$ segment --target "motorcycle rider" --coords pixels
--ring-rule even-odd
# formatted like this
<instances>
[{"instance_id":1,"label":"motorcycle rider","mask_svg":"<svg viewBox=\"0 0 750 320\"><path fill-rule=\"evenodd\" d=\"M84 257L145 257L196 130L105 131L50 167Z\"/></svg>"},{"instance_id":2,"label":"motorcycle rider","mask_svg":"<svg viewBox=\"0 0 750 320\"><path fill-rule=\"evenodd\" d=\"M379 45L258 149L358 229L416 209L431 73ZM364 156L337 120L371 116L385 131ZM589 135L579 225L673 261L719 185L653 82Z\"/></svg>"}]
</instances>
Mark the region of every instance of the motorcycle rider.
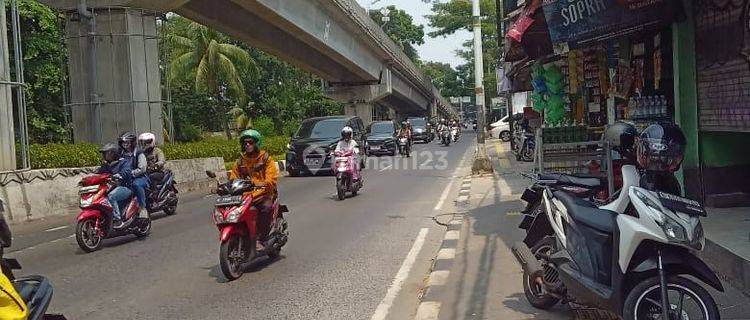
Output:
<instances>
[{"instance_id":1,"label":"motorcycle rider","mask_svg":"<svg viewBox=\"0 0 750 320\"><path fill-rule=\"evenodd\" d=\"M133 192L130 188L132 181L132 158L122 158L120 150L118 146L112 143L107 143L99 151L104 161L101 167L96 170L96 174L111 174L113 178L119 185L112 190L107 196L109 201L112 206L113 220L113 227L117 228L121 227L123 223L121 213L120 202L131 197Z\"/></svg>"},{"instance_id":2,"label":"motorcycle rider","mask_svg":"<svg viewBox=\"0 0 750 320\"><path fill-rule=\"evenodd\" d=\"M360 151L357 142L352 138L353 134L353 130L350 126L345 126L341 132L341 140L336 144L335 152L343 152L352 151L354 158L354 180L359 180L360 176L359 174L360 170L359 165L359 155Z\"/></svg>"},{"instance_id":3,"label":"motorcycle rider","mask_svg":"<svg viewBox=\"0 0 750 320\"><path fill-rule=\"evenodd\" d=\"M407 151L407 157L410 157L410 153L412 144L412 132L410 123L407 121L402 121L401 126L398 131L397 135L398 139L403 137L407 138L407 147L406 145Z\"/></svg>"},{"instance_id":4,"label":"motorcycle rider","mask_svg":"<svg viewBox=\"0 0 750 320\"><path fill-rule=\"evenodd\" d=\"M256 241L256 250L261 252L264 248L262 243L268 235L270 229L272 210L273 204L277 196L278 172L274 159L263 149L263 137L259 131L251 129L243 131L240 135L239 140L241 148L241 156L235 163L230 174L229 179L239 179L250 180L256 188L250 191L253 197L253 205L259 210L258 223L258 233L259 241Z\"/></svg>"},{"instance_id":5,"label":"motorcycle rider","mask_svg":"<svg viewBox=\"0 0 750 320\"><path fill-rule=\"evenodd\" d=\"M166 163L166 158L163 151L158 147L156 145L156 138L153 133L146 132L138 136L138 146L145 156L147 161L147 172L150 182L158 185L162 182L164 175L164 167Z\"/></svg>"},{"instance_id":6,"label":"motorcycle rider","mask_svg":"<svg viewBox=\"0 0 750 320\"><path fill-rule=\"evenodd\" d=\"M131 174L133 180L131 186L136 196L140 210L140 214L143 218L148 214L146 208L146 199L145 190L149 187L150 183L147 174L147 160L141 149L136 147L136 135L131 132L125 132L119 137L118 142L122 158L127 160L132 164Z\"/></svg>"}]
</instances>

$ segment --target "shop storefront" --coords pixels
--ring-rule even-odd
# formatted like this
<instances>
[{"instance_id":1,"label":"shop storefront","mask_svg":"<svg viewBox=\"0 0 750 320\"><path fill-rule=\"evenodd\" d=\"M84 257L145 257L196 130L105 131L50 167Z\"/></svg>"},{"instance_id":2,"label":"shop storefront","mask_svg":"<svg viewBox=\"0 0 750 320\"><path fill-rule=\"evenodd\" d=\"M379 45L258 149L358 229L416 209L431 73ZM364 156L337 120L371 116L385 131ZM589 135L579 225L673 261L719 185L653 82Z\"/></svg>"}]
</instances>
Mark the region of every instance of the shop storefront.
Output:
<instances>
[{"instance_id":1,"label":"shop storefront","mask_svg":"<svg viewBox=\"0 0 750 320\"><path fill-rule=\"evenodd\" d=\"M533 91L531 99L533 108L544 115L545 140L550 143L569 142L597 139L606 124L621 120L631 121L642 126L655 122L673 122L675 114L671 24L675 17L675 9L665 1L630 1L625 4L616 0L578 1L534 1L527 3L525 9L509 32L508 38L519 43L523 49L534 46L523 42L538 41L539 35L527 40L525 32L531 30L534 24L546 24L552 51L524 61L524 65L530 65L530 81Z\"/></svg>"}]
</instances>

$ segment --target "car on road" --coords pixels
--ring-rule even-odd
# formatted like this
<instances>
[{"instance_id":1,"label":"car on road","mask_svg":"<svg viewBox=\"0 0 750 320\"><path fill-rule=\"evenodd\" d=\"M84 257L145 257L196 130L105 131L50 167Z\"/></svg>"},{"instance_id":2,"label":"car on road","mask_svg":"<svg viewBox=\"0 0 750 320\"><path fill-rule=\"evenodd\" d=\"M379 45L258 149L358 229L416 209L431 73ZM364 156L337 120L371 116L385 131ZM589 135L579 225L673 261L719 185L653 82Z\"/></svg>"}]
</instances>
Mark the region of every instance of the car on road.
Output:
<instances>
[{"instance_id":1,"label":"car on road","mask_svg":"<svg viewBox=\"0 0 750 320\"><path fill-rule=\"evenodd\" d=\"M431 131L430 133L431 128L427 126L427 119L423 117L410 117L406 120L411 124L412 130L412 140L415 144L418 140L419 141L426 143L430 142L431 138Z\"/></svg>"},{"instance_id":2,"label":"car on road","mask_svg":"<svg viewBox=\"0 0 750 320\"><path fill-rule=\"evenodd\" d=\"M394 156L397 150L396 141L396 136L398 127L394 121L376 121L369 125L366 131L366 152L368 156L373 155L378 155L387 154Z\"/></svg>"},{"instance_id":3,"label":"car on road","mask_svg":"<svg viewBox=\"0 0 750 320\"><path fill-rule=\"evenodd\" d=\"M510 141L510 136L511 138L510 131L509 120L510 120L508 116L506 116L501 119L489 125L491 128L490 133L491 137L498 138L505 142Z\"/></svg>"},{"instance_id":4,"label":"car on road","mask_svg":"<svg viewBox=\"0 0 750 320\"><path fill-rule=\"evenodd\" d=\"M290 176L298 176L305 174L332 173L332 153L341 137L341 130L346 126L353 128L353 138L362 149L365 145L365 128L361 118L354 116L330 116L311 118L302 121L296 133L292 135L290 142L287 146L286 161L287 170ZM365 162L364 151L360 157L362 168Z\"/></svg>"}]
</instances>

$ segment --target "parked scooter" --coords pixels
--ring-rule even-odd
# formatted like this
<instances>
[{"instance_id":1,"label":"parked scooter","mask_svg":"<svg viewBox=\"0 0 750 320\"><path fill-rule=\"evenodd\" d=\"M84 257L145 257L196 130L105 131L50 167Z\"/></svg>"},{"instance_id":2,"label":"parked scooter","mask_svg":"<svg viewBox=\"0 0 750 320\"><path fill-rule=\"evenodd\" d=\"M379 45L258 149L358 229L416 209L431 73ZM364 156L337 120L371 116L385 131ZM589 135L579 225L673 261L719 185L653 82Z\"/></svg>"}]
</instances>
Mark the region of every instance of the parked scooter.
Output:
<instances>
[{"instance_id":1,"label":"parked scooter","mask_svg":"<svg viewBox=\"0 0 750 320\"><path fill-rule=\"evenodd\" d=\"M150 187L146 190L147 202L147 210L151 213L162 211L168 215L175 215L178 203L178 193L174 179L174 173L170 170L163 170L165 171L151 173L149 176L151 181Z\"/></svg>"},{"instance_id":2,"label":"parked scooter","mask_svg":"<svg viewBox=\"0 0 750 320\"><path fill-rule=\"evenodd\" d=\"M0 265L3 275L5 279L0 279L0 289L5 297L13 303L0 305L0 319L16 319L20 318L32 320L65 320L65 316L58 314L45 314L51 302L54 290L49 280L42 276L33 276L15 277L13 270L18 270L22 268L17 260L4 257L4 249L10 247L12 242L12 238L10 229L4 218L4 210L2 201L0 199Z\"/></svg>"},{"instance_id":3,"label":"parked scooter","mask_svg":"<svg viewBox=\"0 0 750 320\"><path fill-rule=\"evenodd\" d=\"M234 280L241 277L247 264L258 258L265 256L274 259L280 256L281 249L288 242L288 225L283 214L290 211L275 198L272 208L272 214L268 236L259 235L260 230L258 225L260 212L253 204L253 197L250 191L257 188L249 180L237 179L220 185L217 179L217 192L219 196L216 200L212 217L220 232L220 254L219 259L221 271L228 280ZM256 241L261 241L263 245L263 251L256 251ZM216 180L216 173L209 171L205 171L208 177Z\"/></svg>"},{"instance_id":4,"label":"parked scooter","mask_svg":"<svg viewBox=\"0 0 750 320\"><path fill-rule=\"evenodd\" d=\"M400 137L398 138L398 142L399 154L403 157L409 157L411 152L408 139L407 137Z\"/></svg>"},{"instance_id":5,"label":"parked scooter","mask_svg":"<svg viewBox=\"0 0 750 320\"><path fill-rule=\"evenodd\" d=\"M525 132L519 136L520 140L516 145L520 148L516 154L516 159L520 161L530 162L534 162L535 144L535 137L533 133Z\"/></svg>"},{"instance_id":6,"label":"parked scooter","mask_svg":"<svg viewBox=\"0 0 750 320\"><path fill-rule=\"evenodd\" d=\"M356 160L353 151L339 151L334 153L335 159L333 163L333 169L336 179L336 184L337 196L339 200L344 200L347 192L351 192L355 197L359 191L363 186L363 178L359 171L354 166Z\"/></svg>"},{"instance_id":7,"label":"parked scooter","mask_svg":"<svg viewBox=\"0 0 750 320\"><path fill-rule=\"evenodd\" d=\"M77 215L76 238L79 247L86 252L91 252L101 249L104 239L128 235L132 234L140 238L148 236L151 230L151 223L150 214L144 218L139 216L140 209L135 196L131 197L127 206L123 208L124 224L118 228L113 227L112 205L107 198L108 193L116 187L117 183L110 174L96 174L83 178L79 183L80 207L82 211Z\"/></svg>"},{"instance_id":8,"label":"parked scooter","mask_svg":"<svg viewBox=\"0 0 750 320\"><path fill-rule=\"evenodd\" d=\"M548 309L560 302L573 302L605 309L627 320L644 319L719 319L718 308L713 298L703 287L683 275L689 275L722 292L724 287L711 269L693 253L703 249L705 241L699 217L707 215L705 209L696 201L663 192L648 190L640 187L640 176L635 166L626 165L622 167L623 187L615 200L598 208L592 203L546 186L542 192L542 208L527 228L527 234L523 242L513 245L513 251L523 268L523 285L527 300L537 308Z\"/></svg>"}]
</instances>

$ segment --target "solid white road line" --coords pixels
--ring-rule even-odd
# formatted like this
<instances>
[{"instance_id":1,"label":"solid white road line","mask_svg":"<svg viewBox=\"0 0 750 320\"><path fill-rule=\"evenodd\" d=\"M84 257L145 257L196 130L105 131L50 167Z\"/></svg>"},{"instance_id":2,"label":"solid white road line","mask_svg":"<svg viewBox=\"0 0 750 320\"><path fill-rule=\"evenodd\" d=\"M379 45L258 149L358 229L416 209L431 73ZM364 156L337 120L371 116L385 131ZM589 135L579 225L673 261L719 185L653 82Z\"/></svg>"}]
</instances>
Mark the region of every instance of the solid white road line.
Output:
<instances>
[{"instance_id":1,"label":"solid white road line","mask_svg":"<svg viewBox=\"0 0 750 320\"><path fill-rule=\"evenodd\" d=\"M434 208L434 210L441 210L443 204L448 196L449 193L453 184L453 180L451 180L447 186L446 186L441 195L438 202Z\"/></svg>"},{"instance_id":2,"label":"solid white road line","mask_svg":"<svg viewBox=\"0 0 750 320\"><path fill-rule=\"evenodd\" d=\"M68 228L68 226L58 226L60 227L49 228L51 229L46 229L45 232L51 232L60 230Z\"/></svg>"},{"instance_id":3,"label":"solid white road line","mask_svg":"<svg viewBox=\"0 0 750 320\"><path fill-rule=\"evenodd\" d=\"M429 230L428 228L422 228L419 233L411 249L408 253L394 279L385 296L376 309L375 312L371 318L371 320L383 320L387 317L389 310L402 287L403 284L407 278L410 271L413 266L420 251L425 241L426 236Z\"/></svg>"},{"instance_id":4,"label":"solid white road line","mask_svg":"<svg viewBox=\"0 0 750 320\"><path fill-rule=\"evenodd\" d=\"M438 319L439 312L440 308L440 303L432 301L426 301L421 303L420 302L416 315L414 319L417 320L431 320Z\"/></svg>"}]
</instances>

